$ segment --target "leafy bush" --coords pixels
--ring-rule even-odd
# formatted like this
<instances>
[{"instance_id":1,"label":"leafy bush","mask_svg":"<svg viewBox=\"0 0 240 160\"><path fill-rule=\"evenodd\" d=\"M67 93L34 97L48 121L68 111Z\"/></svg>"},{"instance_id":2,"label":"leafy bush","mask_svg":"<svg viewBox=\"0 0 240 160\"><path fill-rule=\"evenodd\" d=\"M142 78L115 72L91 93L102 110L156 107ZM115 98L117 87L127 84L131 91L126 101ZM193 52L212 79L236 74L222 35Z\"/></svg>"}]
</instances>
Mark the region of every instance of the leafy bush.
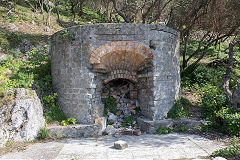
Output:
<instances>
[{"instance_id":1,"label":"leafy bush","mask_svg":"<svg viewBox=\"0 0 240 160\"><path fill-rule=\"evenodd\" d=\"M223 76L225 72L225 68L223 67L212 68L200 65L197 65L193 70L193 71L185 73L182 73L181 78L181 84L182 88L191 88L195 86L197 86L201 87L207 84L216 86L217 87L221 87L222 83L222 78L219 79L219 77L223 77Z\"/></svg>"},{"instance_id":2,"label":"leafy bush","mask_svg":"<svg viewBox=\"0 0 240 160\"><path fill-rule=\"evenodd\" d=\"M240 156L240 146L229 146L223 149L218 150L214 152L213 152L212 156L214 157L218 157L231 158L239 158Z\"/></svg>"},{"instance_id":3,"label":"leafy bush","mask_svg":"<svg viewBox=\"0 0 240 160\"><path fill-rule=\"evenodd\" d=\"M131 126L133 126L133 124L135 120L134 116L130 115L132 116L125 117L123 123L122 122L122 127Z\"/></svg>"},{"instance_id":4,"label":"leafy bush","mask_svg":"<svg viewBox=\"0 0 240 160\"><path fill-rule=\"evenodd\" d=\"M40 127L39 136L38 135L39 139L45 139L49 137L50 137L50 133L49 132L45 127L42 127L41 129Z\"/></svg>"},{"instance_id":5,"label":"leafy bush","mask_svg":"<svg viewBox=\"0 0 240 160\"><path fill-rule=\"evenodd\" d=\"M189 107L192 105L190 101L185 98L181 97L175 102L175 103L171 110L167 113L167 117L170 118L174 118L172 119L183 117L188 117L190 116Z\"/></svg>"},{"instance_id":6,"label":"leafy bush","mask_svg":"<svg viewBox=\"0 0 240 160\"><path fill-rule=\"evenodd\" d=\"M188 130L186 126L182 124L180 124L174 128L174 132L186 132Z\"/></svg>"},{"instance_id":7,"label":"leafy bush","mask_svg":"<svg viewBox=\"0 0 240 160\"><path fill-rule=\"evenodd\" d=\"M217 131L215 130L221 131L221 125L218 123L214 121L212 121L202 124L200 130L204 132L212 132Z\"/></svg>"},{"instance_id":8,"label":"leafy bush","mask_svg":"<svg viewBox=\"0 0 240 160\"><path fill-rule=\"evenodd\" d=\"M63 40L70 40L76 37L75 36L74 34L70 34L69 31L70 30L64 29L66 30L62 30L60 33L60 38Z\"/></svg>"},{"instance_id":9,"label":"leafy bush","mask_svg":"<svg viewBox=\"0 0 240 160\"><path fill-rule=\"evenodd\" d=\"M217 112L223 107L227 106L227 100L226 96L222 93L222 91L217 88L217 87L209 85L208 84L205 90L204 88L203 94L204 94L202 98L202 113L201 113L203 118L211 120L215 120L216 118L216 112Z\"/></svg>"},{"instance_id":10,"label":"leafy bush","mask_svg":"<svg viewBox=\"0 0 240 160\"><path fill-rule=\"evenodd\" d=\"M76 124L77 121L76 118L67 118L66 120L62 120L62 122L60 124L64 126L66 126L72 124Z\"/></svg>"},{"instance_id":11,"label":"leafy bush","mask_svg":"<svg viewBox=\"0 0 240 160\"><path fill-rule=\"evenodd\" d=\"M217 113L216 111L216 116L220 118L223 124L224 130L222 130L228 134L233 135L240 135L240 109L234 109L230 107L226 108L227 107L222 107Z\"/></svg>"},{"instance_id":12,"label":"leafy bush","mask_svg":"<svg viewBox=\"0 0 240 160\"><path fill-rule=\"evenodd\" d=\"M8 51L9 47L9 43L5 35L1 32L0 33L0 47L1 47L6 51Z\"/></svg>"},{"instance_id":13,"label":"leafy bush","mask_svg":"<svg viewBox=\"0 0 240 160\"><path fill-rule=\"evenodd\" d=\"M159 135L172 133L172 129L168 127L159 127L156 131L157 135L158 133Z\"/></svg>"},{"instance_id":14,"label":"leafy bush","mask_svg":"<svg viewBox=\"0 0 240 160\"><path fill-rule=\"evenodd\" d=\"M55 103L55 99L57 98L57 94L55 93L52 95L44 96L43 99L44 107L45 105L44 112L45 110L44 114L47 123L54 121L61 121L66 119L66 117L63 112L60 108L61 107L56 106Z\"/></svg>"},{"instance_id":15,"label":"leafy bush","mask_svg":"<svg viewBox=\"0 0 240 160\"><path fill-rule=\"evenodd\" d=\"M14 141L10 140L8 140L5 145L7 147L12 147L14 145Z\"/></svg>"},{"instance_id":16,"label":"leafy bush","mask_svg":"<svg viewBox=\"0 0 240 160\"><path fill-rule=\"evenodd\" d=\"M117 104L114 98L112 97L110 97L106 99L105 104L104 113L106 116L108 111L114 114L117 112L116 106Z\"/></svg>"}]
</instances>

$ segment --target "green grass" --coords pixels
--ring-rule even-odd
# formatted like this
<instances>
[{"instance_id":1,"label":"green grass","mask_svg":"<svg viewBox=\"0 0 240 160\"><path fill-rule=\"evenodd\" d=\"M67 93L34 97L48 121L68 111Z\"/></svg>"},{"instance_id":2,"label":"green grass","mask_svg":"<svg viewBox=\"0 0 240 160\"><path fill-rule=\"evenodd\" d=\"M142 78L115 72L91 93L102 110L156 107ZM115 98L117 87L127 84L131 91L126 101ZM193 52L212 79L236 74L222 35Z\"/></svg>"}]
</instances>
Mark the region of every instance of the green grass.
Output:
<instances>
[{"instance_id":1,"label":"green grass","mask_svg":"<svg viewBox=\"0 0 240 160\"><path fill-rule=\"evenodd\" d=\"M38 135L39 139L45 139L50 137L50 134L48 130L44 127L42 127L41 129L40 127L39 136Z\"/></svg>"}]
</instances>

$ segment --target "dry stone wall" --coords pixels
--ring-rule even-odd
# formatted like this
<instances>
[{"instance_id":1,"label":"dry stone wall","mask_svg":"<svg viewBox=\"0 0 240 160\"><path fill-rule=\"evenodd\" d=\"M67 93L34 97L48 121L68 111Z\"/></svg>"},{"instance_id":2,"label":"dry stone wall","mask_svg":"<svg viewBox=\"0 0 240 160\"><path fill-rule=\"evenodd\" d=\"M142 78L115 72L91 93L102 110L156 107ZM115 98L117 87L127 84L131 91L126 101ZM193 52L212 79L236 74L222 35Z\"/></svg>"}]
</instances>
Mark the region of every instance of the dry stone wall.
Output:
<instances>
[{"instance_id":1,"label":"dry stone wall","mask_svg":"<svg viewBox=\"0 0 240 160\"><path fill-rule=\"evenodd\" d=\"M138 99L142 114L146 118L150 120L156 121L164 118L169 110L173 105L175 99L179 93L180 81L179 56L179 34L174 30L163 25L153 24L149 25L145 24L95 24L91 25L87 25L71 27L64 31L60 31L52 36L51 44L52 66L52 73L53 83L55 90L58 94L58 103L68 117L75 117L80 124L91 124L98 123L98 119L103 116L104 106L101 98L101 94L103 86L110 81L118 78L127 79L135 83L138 87Z\"/></svg>"}]
</instances>

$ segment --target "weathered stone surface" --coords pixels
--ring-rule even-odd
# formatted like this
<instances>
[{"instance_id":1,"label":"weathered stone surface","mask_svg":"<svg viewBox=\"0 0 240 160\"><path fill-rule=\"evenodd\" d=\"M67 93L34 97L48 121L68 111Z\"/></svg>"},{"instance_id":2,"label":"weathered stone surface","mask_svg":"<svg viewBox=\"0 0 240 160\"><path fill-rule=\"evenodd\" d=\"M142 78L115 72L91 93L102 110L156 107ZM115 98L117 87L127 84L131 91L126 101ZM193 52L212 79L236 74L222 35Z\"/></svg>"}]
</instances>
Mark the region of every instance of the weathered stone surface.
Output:
<instances>
[{"instance_id":1,"label":"weathered stone surface","mask_svg":"<svg viewBox=\"0 0 240 160\"><path fill-rule=\"evenodd\" d=\"M148 119L140 118L138 118L137 121L140 126L141 126L141 130L151 134L155 133L158 128L161 127L166 127L173 128L174 126L183 125L188 128L192 128L192 127L201 125L202 124L207 123L207 121L202 120L198 120L189 118L173 119L165 119L157 121L153 121Z\"/></svg>"},{"instance_id":2,"label":"weathered stone surface","mask_svg":"<svg viewBox=\"0 0 240 160\"><path fill-rule=\"evenodd\" d=\"M113 124L113 123L117 122L117 116L113 115L115 114L110 114L108 118L108 121Z\"/></svg>"},{"instance_id":3,"label":"weathered stone surface","mask_svg":"<svg viewBox=\"0 0 240 160\"><path fill-rule=\"evenodd\" d=\"M104 133L108 135L112 135L116 133L117 129L112 126L113 125L108 125L105 130Z\"/></svg>"},{"instance_id":4,"label":"weathered stone surface","mask_svg":"<svg viewBox=\"0 0 240 160\"><path fill-rule=\"evenodd\" d=\"M47 129L49 130L50 134L52 137L56 137L60 136L71 138L88 137L95 136L99 136L101 135L103 130L104 130L102 125L101 124L93 125L82 125L76 124L78 125L62 126L56 126L48 127Z\"/></svg>"},{"instance_id":5,"label":"weathered stone surface","mask_svg":"<svg viewBox=\"0 0 240 160\"><path fill-rule=\"evenodd\" d=\"M182 124L188 128L191 128L195 126L199 126L205 123L207 123L207 121L194 119L186 118L180 118L182 119L178 119L174 121L174 123L175 125Z\"/></svg>"},{"instance_id":6,"label":"weathered stone surface","mask_svg":"<svg viewBox=\"0 0 240 160\"><path fill-rule=\"evenodd\" d=\"M7 140L22 141L32 140L36 138L41 127L44 127L45 121L43 115L43 109L40 101L35 92L36 91L29 91L23 88L18 88L16 89L11 89L8 93L9 95L13 95L13 100L7 105L0 106L0 145L4 145L5 144Z\"/></svg>"},{"instance_id":7,"label":"weathered stone surface","mask_svg":"<svg viewBox=\"0 0 240 160\"><path fill-rule=\"evenodd\" d=\"M120 141L116 141L114 144L114 146L117 150L118 149L122 150L128 148L128 145L126 141L118 140Z\"/></svg>"}]
</instances>

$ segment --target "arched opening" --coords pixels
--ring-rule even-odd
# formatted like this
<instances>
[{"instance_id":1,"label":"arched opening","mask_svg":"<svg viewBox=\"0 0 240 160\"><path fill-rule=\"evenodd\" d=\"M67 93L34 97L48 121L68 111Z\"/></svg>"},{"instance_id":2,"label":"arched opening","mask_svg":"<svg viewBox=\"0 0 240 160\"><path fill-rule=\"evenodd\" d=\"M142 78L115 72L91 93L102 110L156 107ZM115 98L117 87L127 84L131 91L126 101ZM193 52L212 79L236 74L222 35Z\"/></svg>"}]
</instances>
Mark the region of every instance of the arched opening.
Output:
<instances>
[{"instance_id":1,"label":"arched opening","mask_svg":"<svg viewBox=\"0 0 240 160\"><path fill-rule=\"evenodd\" d=\"M119 78L121 79L115 79L104 85L102 89L102 101L105 105L104 114L108 117L107 122L109 124L116 128L120 128L124 127L136 129L138 128L137 122L137 118L141 115L140 110L138 99L138 95L137 88L136 84L126 79Z\"/></svg>"},{"instance_id":2,"label":"arched opening","mask_svg":"<svg viewBox=\"0 0 240 160\"><path fill-rule=\"evenodd\" d=\"M93 51L90 57L90 62L92 66L93 71L98 73L98 78L102 81L101 85L101 89L98 90L101 92L101 100L104 105L104 113L107 118L107 123L115 128L120 128L139 129L139 124L138 126L137 121L140 117L151 118L152 116L152 112L151 108L153 103L152 92L153 81L152 72L153 74L152 60L153 56L150 49L141 44L135 42L129 41L116 41L108 43L97 48Z\"/></svg>"}]
</instances>

